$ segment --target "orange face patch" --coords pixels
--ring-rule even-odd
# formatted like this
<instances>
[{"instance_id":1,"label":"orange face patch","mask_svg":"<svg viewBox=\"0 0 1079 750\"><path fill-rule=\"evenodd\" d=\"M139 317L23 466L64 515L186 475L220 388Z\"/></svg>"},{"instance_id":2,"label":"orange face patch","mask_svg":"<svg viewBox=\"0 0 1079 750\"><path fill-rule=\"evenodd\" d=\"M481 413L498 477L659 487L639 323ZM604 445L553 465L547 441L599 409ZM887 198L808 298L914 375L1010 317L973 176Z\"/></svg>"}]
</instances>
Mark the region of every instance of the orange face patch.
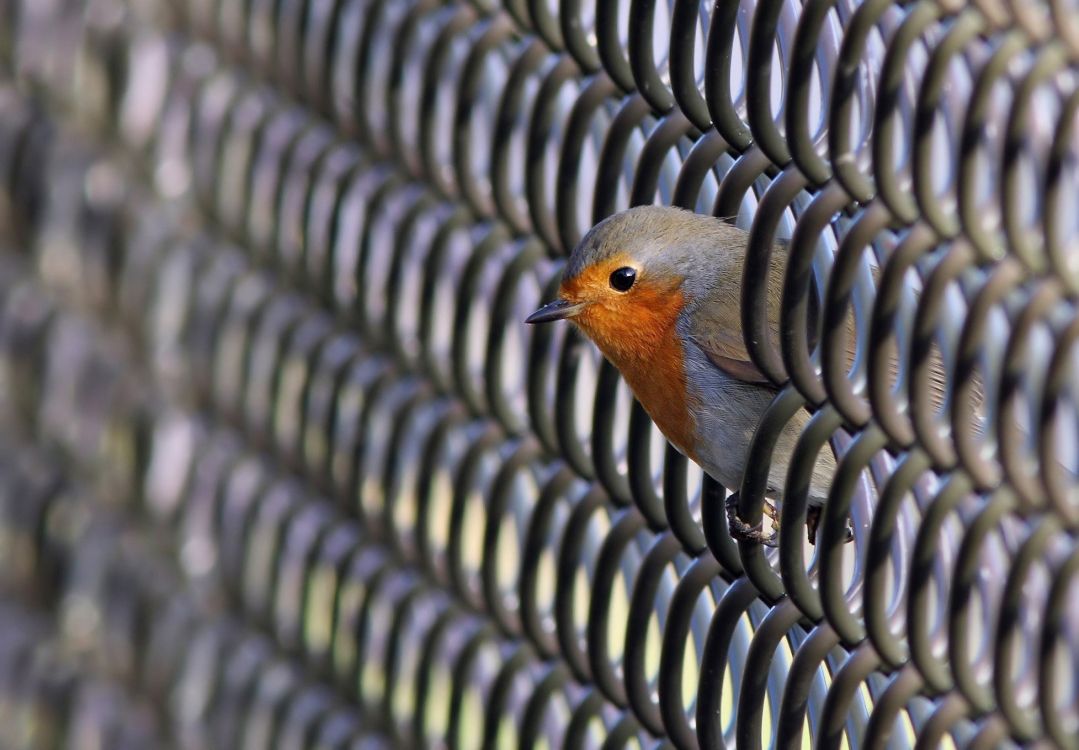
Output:
<instances>
[{"instance_id":1,"label":"orange face patch","mask_svg":"<svg viewBox=\"0 0 1079 750\"><path fill-rule=\"evenodd\" d=\"M573 319L621 372L637 398L668 439L691 458L695 455L695 428L687 400L684 350L676 330L677 321L685 303L679 280L657 279L641 274L632 288L623 294L610 288L609 277L614 270L631 264L628 258L613 258L597 267L588 269L562 285L561 296L569 301L590 303Z\"/></svg>"}]
</instances>

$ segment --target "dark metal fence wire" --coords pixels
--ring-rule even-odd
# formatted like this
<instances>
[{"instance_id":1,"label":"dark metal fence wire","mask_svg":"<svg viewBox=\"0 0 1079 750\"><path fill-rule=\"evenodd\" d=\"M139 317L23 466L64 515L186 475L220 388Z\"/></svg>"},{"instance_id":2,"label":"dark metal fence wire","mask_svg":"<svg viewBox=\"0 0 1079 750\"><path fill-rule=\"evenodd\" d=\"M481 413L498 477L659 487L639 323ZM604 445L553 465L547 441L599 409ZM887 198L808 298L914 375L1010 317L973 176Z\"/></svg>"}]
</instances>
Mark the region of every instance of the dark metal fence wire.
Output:
<instances>
[{"instance_id":1,"label":"dark metal fence wire","mask_svg":"<svg viewBox=\"0 0 1079 750\"><path fill-rule=\"evenodd\" d=\"M0 736L5 747L357 748L376 747L1079 747L1079 356L1079 134L1079 14L1071 1L673 0L0 0L0 222L5 253L0 258ZM803 405L815 413L795 452L805 460L832 442L842 457L815 548L791 512L776 551L729 538L721 489L666 445L611 366L567 326L526 329L522 318L551 296L562 260L594 220L651 201L731 218L750 233L744 299L754 360L783 390L754 440L752 465L761 465L780 426ZM790 254L780 337L753 334L768 252L782 238ZM949 394L939 413L926 394L931 360L941 358ZM748 521L759 517L763 489L747 476L739 502ZM857 321L858 356L849 373L840 333L849 314ZM810 281L820 291L822 336L806 324Z\"/></svg>"}]
</instances>

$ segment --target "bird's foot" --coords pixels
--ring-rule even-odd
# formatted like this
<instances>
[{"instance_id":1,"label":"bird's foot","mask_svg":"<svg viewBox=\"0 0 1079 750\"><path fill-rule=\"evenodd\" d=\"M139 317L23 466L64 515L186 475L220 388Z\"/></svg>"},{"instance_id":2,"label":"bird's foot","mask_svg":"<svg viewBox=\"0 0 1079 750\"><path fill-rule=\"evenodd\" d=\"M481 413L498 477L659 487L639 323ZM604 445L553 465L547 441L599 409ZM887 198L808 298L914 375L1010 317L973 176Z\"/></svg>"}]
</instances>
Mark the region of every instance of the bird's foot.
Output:
<instances>
[{"instance_id":1,"label":"bird's foot","mask_svg":"<svg viewBox=\"0 0 1079 750\"><path fill-rule=\"evenodd\" d=\"M730 536L737 541L755 541L766 546L773 547L777 546L778 533L775 529L775 524L778 518L778 511L766 500L761 512L772 521L773 529L769 535L763 531L763 522L751 526L738 516L738 493L733 493L726 499L726 509Z\"/></svg>"},{"instance_id":2,"label":"bird's foot","mask_svg":"<svg viewBox=\"0 0 1079 750\"><path fill-rule=\"evenodd\" d=\"M779 521L779 511L773 504L766 499L762 507L762 514L769 519L770 519L773 525L777 525Z\"/></svg>"},{"instance_id":3,"label":"bird's foot","mask_svg":"<svg viewBox=\"0 0 1079 750\"><path fill-rule=\"evenodd\" d=\"M812 505L807 508L806 521L807 536L810 544L816 545L817 533L820 523L823 511L823 507L818 505ZM851 543L854 539L854 534L849 518L846 523L844 543Z\"/></svg>"}]
</instances>

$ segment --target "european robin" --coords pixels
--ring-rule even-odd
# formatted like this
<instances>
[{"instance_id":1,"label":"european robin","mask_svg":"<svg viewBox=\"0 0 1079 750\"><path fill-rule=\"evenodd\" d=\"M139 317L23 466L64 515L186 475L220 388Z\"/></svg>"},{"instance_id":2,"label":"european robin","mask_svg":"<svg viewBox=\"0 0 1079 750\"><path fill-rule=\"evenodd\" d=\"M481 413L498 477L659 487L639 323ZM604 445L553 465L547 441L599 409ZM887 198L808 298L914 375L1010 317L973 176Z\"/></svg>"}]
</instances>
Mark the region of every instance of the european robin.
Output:
<instances>
[{"instance_id":1,"label":"european robin","mask_svg":"<svg viewBox=\"0 0 1079 750\"><path fill-rule=\"evenodd\" d=\"M743 342L740 318L742 272L748 234L718 219L677 208L642 206L613 215L592 228L573 251L564 269L557 298L528 317L527 324L570 320L582 330L621 373L634 394L669 442L727 488L739 488L752 435L778 390L753 364ZM766 497L779 504L792 450L810 415L803 409L788 423L775 444ZM812 473L807 524L811 543L836 467L836 458L829 448L820 452ZM784 260L774 252L768 312L778 319ZM770 542L758 529L750 529L731 513L731 529L734 536Z\"/></svg>"}]
</instances>

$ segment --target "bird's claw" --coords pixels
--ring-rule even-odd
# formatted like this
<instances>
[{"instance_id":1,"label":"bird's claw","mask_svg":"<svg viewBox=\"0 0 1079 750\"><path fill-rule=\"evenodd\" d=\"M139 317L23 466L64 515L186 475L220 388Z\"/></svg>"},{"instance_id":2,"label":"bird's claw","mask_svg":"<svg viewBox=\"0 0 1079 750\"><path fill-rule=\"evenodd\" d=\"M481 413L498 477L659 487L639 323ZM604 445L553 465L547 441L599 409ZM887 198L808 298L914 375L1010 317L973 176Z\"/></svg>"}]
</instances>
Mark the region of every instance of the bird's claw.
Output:
<instances>
[{"instance_id":1,"label":"bird's claw","mask_svg":"<svg viewBox=\"0 0 1079 750\"><path fill-rule=\"evenodd\" d=\"M779 520L779 511L769 502L766 499L762 507L762 514L771 520L774 526Z\"/></svg>"},{"instance_id":2,"label":"bird's claw","mask_svg":"<svg viewBox=\"0 0 1079 750\"><path fill-rule=\"evenodd\" d=\"M823 511L823 506L810 506L807 510L806 527L808 539L811 544L816 545L817 532L820 524ZM844 544L854 542L854 531L849 517L846 522L845 531Z\"/></svg>"},{"instance_id":3,"label":"bird's claw","mask_svg":"<svg viewBox=\"0 0 1079 750\"><path fill-rule=\"evenodd\" d=\"M751 525L741 519L738 513L738 493L733 493L726 499L726 509L730 536L737 541L755 541L765 546L774 547L778 546L778 532L773 529L772 533L766 534L763 530L763 521L755 525ZM774 524L778 515L776 510L766 502L763 508L763 512Z\"/></svg>"}]
</instances>

